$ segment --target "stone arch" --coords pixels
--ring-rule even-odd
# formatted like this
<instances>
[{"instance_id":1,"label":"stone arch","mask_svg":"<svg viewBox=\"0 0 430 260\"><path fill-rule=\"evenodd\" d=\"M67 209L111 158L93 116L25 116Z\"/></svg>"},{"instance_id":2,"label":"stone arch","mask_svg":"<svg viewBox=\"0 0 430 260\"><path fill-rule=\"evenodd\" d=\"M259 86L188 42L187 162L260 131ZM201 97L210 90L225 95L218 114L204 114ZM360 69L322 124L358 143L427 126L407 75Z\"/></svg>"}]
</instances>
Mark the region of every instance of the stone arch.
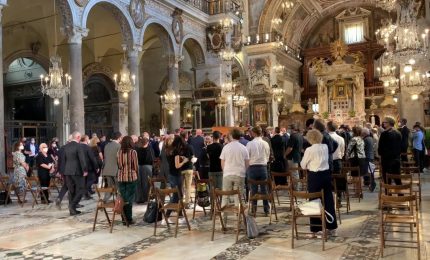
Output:
<instances>
[{"instance_id":1,"label":"stone arch","mask_svg":"<svg viewBox=\"0 0 430 260\"><path fill-rule=\"evenodd\" d=\"M86 83L92 76L97 75L101 75L105 76L106 80L109 79L114 86L113 77L114 74L110 67L104 65L98 62L94 62L89 64L84 67L83 72L83 82L85 87ZM109 88L108 90L110 94L111 98L118 98L118 94L115 90L114 88Z\"/></svg>"},{"instance_id":2,"label":"stone arch","mask_svg":"<svg viewBox=\"0 0 430 260\"><path fill-rule=\"evenodd\" d=\"M205 58L205 53L202 47L203 46L197 39L190 35L186 35L181 43L179 51L180 54L182 54L183 50L186 49L193 59L193 65L196 66L200 64L204 64L206 59Z\"/></svg>"},{"instance_id":3,"label":"stone arch","mask_svg":"<svg viewBox=\"0 0 430 260\"><path fill-rule=\"evenodd\" d=\"M128 44L128 48L133 48L136 42L135 28L133 20L130 15L127 8L119 3L119 1L111 0L90 0L83 10L81 23L83 28L86 28L88 17L92 9L97 5L103 5L103 7L109 10L118 22L123 36L123 42Z\"/></svg>"},{"instance_id":4,"label":"stone arch","mask_svg":"<svg viewBox=\"0 0 430 260\"><path fill-rule=\"evenodd\" d=\"M80 26L79 13L80 13L77 6L76 5L73 0L55 0L58 7L60 11L60 14L62 17L64 28L69 29L74 26Z\"/></svg>"},{"instance_id":5,"label":"stone arch","mask_svg":"<svg viewBox=\"0 0 430 260\"><path fill-rule=\"evenodd\" d=\"M143 25L142 29L141 38L138 42L144 44L144 36L146 31L149 26L154 25L158 26L163 29L164 33L165 32L167 36L166 42L162 40L166 53L177 53L178 47L174 40L174 36L171 30L170 31L170 26L159 20L154 18L150 18L145 21L144 27Z\"/></svg>"},{"instance_id":6,"label":"stone arch","mask_svg":"<svg viewBox=\"0 0 430 260\"><path fill-rule=\"evenodd\" d=\"M4 59L3 64L3 72L7 72L10 65L13 61L19 58L27 58L31 59L35 61L42 66L45 71L49 71L50 62L49 58L42 55L33 53L31 50L20 50L13 53Z\"/></svg>"}]
</instances>

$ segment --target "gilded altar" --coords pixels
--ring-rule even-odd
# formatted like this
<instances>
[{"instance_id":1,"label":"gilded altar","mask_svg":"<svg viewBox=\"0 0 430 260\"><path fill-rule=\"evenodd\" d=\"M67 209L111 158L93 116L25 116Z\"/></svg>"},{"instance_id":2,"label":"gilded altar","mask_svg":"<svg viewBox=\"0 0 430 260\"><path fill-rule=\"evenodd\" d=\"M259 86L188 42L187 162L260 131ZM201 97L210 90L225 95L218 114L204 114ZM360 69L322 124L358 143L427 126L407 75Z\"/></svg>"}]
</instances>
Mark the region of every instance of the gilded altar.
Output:
<instances>
[{"instance_id":1,"label":"gilded altar","mask_svg":"<svg viewBox=\"0 0 430 260\"><path fill-rule=\"evenodd\" d=\"M339 40L331 43L331 49L332 59L315 58L311 63L317 77L318 99L318 112L324 119L334 121L340 124L348 124L352 125L361 124L365 119L364 80L364 74L365 70L362 63L362 53L348 55L348 47Z\"/></svg>"}]
</instances>

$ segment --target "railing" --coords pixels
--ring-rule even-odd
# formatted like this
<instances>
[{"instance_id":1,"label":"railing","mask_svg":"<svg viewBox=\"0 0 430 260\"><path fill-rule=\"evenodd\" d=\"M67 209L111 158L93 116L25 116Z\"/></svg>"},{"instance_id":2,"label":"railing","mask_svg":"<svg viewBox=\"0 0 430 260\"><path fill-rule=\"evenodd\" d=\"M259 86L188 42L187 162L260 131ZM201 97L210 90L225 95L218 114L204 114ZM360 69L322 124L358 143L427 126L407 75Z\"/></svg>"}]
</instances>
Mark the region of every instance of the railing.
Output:
<instances>
[{"instance_id":1,"label":"railing","mask_svg":"<svg viewBox=\"0 0 430 260\"><path fill-rule=\"evenodd\" d=\"M237 15L239 15L240 11L240 6L236 1L232 0L179 0L207 14L212 15L220 14L226 12L232 12Z\"/></svg>"},{"instance_id":2,"label":"railing","mask_svg":"<svg viewBox=\"0 0 430 260\"><path fill-rule=\"evenodd\" d=\"M282 38L280 34L276 32L272 32L268 33L261 33L250 35L248 35L245 39L244 45L247 46L271 43L287 54L299 60L303 60L302 59L300 55L300 49L297 47L293 47L283 42Z\"/></svg>"},{"instance_id":3,"label":"railing","mask_svg":"<svg viewBox=\"0 0 430 260\"><path fill-rule=\"evenodd\" d=\"M371 97L372 95L372 94L376 96L380 96L385 94L385 91L383 86L371 86L369 87L365 87L365 97Z\"/></svg>"}]
</instances>

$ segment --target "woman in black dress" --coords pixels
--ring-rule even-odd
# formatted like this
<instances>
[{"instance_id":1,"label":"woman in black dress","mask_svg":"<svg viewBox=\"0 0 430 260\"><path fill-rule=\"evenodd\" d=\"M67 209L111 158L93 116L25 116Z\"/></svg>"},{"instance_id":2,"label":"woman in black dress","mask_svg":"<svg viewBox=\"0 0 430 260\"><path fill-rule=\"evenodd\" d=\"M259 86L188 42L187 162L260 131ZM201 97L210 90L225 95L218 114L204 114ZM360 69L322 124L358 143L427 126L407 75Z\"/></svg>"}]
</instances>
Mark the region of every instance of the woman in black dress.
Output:
<instances>
[{"instance_id":1,"label":"woman in black dress","mask_svg":"<svg viewBox=\"0 0 430 260\"><path fill-rule=\"evenodd\" d=\"M54 159L49 155L48 154L48 147L45 143L41 143L39 147L39 151L40 151L36 158L36 163L38 170L38 176L40 184L42 188L42 192L41 197L42 203L47 204L51 202L49 199L49 190L50 182L51 176L50 178L50 173L55 171L54 166Z\"/></svg>"}]
</instances>

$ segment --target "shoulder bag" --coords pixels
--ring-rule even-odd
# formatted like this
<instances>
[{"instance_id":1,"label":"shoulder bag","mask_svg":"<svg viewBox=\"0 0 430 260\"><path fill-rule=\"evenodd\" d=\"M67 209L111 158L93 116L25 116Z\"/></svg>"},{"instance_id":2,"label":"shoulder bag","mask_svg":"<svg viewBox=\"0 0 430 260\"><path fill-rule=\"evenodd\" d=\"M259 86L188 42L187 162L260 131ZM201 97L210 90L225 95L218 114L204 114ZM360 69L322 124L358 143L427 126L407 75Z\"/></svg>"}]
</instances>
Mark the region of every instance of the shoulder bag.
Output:
<instances>
[{"instance_id":1,"label":"shoulder bag","mask_svg":"<svg viewBox=\"0 0 430 260\"><path fill-rule=\"evenodd\" d=\"M121 214L123 212L124 202L124 201L121 195L118 193L115 200L114 204L114 208L113 211L118 214Z\"/></svg>"},{"instance_id":2,"label":"shoulder bag","mask_svg":"<svg viewBox=\"0 0 430 260\"><path fill-rule=\"evenodd\" d=\"M308 201L298 206L299 209L301 214L305 216L320 215L321 215L322 207L321 198L320 200L319 198L314 200ZM334 218L329 212L325 211L325 218L328 223L332 223L334 222Z\"/></svg>"}]
</instances>

